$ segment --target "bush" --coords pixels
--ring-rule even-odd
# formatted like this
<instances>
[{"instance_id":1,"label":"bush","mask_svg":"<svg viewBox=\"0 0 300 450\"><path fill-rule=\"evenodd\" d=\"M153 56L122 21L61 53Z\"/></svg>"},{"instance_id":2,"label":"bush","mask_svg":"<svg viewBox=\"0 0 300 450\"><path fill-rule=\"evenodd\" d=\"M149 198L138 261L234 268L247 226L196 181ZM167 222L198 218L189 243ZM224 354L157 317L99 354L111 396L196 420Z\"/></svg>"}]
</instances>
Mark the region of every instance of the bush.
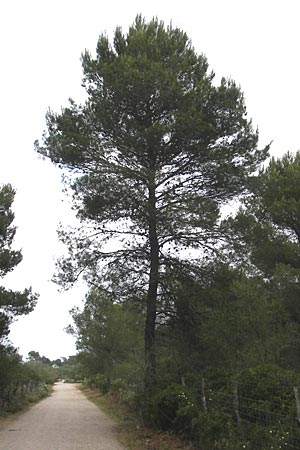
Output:
<instances>
[{"instance_id":1,"label":"bush","mask_svg":"<svg viewBox=\"0 0 300 450\"><path fill-rule=\"evenodd\" d=\"M17 391L10 397L8 402L6 403L5 408L0 409L0 414L8 412L12 413L21 410L25 406L31 403L35 403L41 399L47 397L51 392L51 387L43 383L37 385L28 387L29 385L25 388L21 389L17 389Z\"/></svg>"},{"instance_id":2,"label":"bush","mask_svg":"<svg viewBox=\"0 0 300 450\"><path fill-rule=\"evenodd\" d=\"M237 434L237 427L233 420L231 415L219 409L213 409L207 413L201 412L198 421L193 423L193 439L194 443L199 444L201 443L204 447L210 450L237 450L244 449L245 442L240 440L240 438Z\"/></svg>"},{"instance_id":3,"label":"bush","mask_svg":"<svg viewBox=\"0 0 300 450\"><path fill-rule=\"evenodd\" d=\"M163 389L158 388L149 390L138 397L138 406L141 412L141 416L146 423L162 430L166 430L173 431L182 435L191 435L193 421L198 418L198 410L194 403L194 401L190 392L186 387L178 384L173 384Z\"/></svg>"},{"instance_id":4,"label":"bush","mask_svg":"<svg viewBox=\"0 0 300 450\"><path fill-rule=\"evenodd\" d=\"M109 391L110 387L110 383L106 376L104 374L98 373L95 376L88 380L87 384L88 384L100 390L100 391L103 395L107 393Z\"/></svg>"}]
</instances>

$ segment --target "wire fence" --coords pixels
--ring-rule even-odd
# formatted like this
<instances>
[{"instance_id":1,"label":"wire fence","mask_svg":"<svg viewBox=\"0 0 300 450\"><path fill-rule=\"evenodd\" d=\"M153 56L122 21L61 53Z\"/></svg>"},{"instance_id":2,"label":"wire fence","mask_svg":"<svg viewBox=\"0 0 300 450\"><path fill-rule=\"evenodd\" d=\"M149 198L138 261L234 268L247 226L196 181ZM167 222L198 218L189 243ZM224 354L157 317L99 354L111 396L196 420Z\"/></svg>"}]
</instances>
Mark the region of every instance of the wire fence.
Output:
<instances>
[{"instance_id":1,"label":"wire fence","mask_svg":"<svg viewBox=\"0 0 300 450\"><path fill-rule=\"evenodd\" d=\"M234 425L230 429L230 433L234 432L239 437L242 448L253 450L277 449L300 450L300 398L298 386L280 384L271 386L241 383L234 381L211 381L202 379L201 387L199 391L199 405L202 409L204 415L209 415L216 412L229 420Z\"/></svg>"}]
</instances>

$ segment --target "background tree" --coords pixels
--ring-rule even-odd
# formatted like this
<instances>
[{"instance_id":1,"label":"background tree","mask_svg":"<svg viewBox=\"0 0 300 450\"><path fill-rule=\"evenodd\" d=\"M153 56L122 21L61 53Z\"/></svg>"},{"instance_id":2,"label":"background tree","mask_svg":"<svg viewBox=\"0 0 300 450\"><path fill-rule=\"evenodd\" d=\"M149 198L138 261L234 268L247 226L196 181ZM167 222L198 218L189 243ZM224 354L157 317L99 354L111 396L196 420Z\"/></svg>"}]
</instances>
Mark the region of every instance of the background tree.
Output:
<instances>
[{"instance_id":1,"label":"background tree","mask_svg":"<svg viewBox=\"0 0 300 450\"><path fill-rule=\"evenodd\" d=\"M216 261L200 269L201 276L196 279L178 274L174 274L173 293L173 304L168 307L168 317L157 327L157 340L159 344L158 379L164 383L179 382L193 374L194 378L206 369L217 369L223 373L237 371L247 367L255 367L262 364L282 364L282 353L287 351L293 331L282 296L275 295L270 283L257 274L246 275L241 268L234 268Z\"/></svg>"},{"instance_id":2,"label":"background tree","mask_svg":"<svg viewBox=\"0 0 300 450\"><path fill-rule=\"evenodd\" d=\"M120 300L134 294L146 299L145 350L145 386L154 384L156 363L155 334L157 310L161 287L160 280L166 268L182 257L181 251L191 248L209 252L219 239L218 225L220 206L245 191L247 178L266 157L267 149L257 151L258 136L247 117L243 96L238 86L231 80L222 79L219 87L213 82L214 74L208 71L208 64L204 55L197 55L186 34L177 28L166 27L155 18L147 24L139 15L126 35L116 28L112 45L104 34L99 37L95 59L86 51L82 57L84 76L83 83L87 92L87 101L81 106L72 101L59 115L50 111L47 115L47 132L42 145L36 144L37 151L48 157L55 163L73 173L67 183L73 192L74 207L83 226L78 234L62 233L62 239L69 245L70 257L61 261L60 283L71 283L84 271L89 283L106 284ZM112 248L107 245L111 238L115 240Z\"/></svg>"},{"instance_id":3,"label":"background tree","mask_svg":"<svg viewBox=\"0 0 300 450\"><path fill-rule=\"evenodd\" d=\"M21 252L11 249L16 230L12 223L14 219L14 215L11 208L14 199L15 193L11 185L7 184L0 187L0 277L4 277L7 273L11 271L21 262L22 258ZM37 295L32 293L31 288L26 289L22 292L14 291L6 289L0 286L0 342L4 340L9 333L9 326L15 317L21 315L30 313L33 309L37 300Z\"/></svg>"},{"instance_id":4,"label":"background tree","mask_svg":"<svg viewBox=\"0 0 300 450\"><path fill-rule=\"evenodd\" d=\"M86 377L88 373L88 369L83 366L79 360L79 355L73 355L66 358L62 358L61 362L57 370L59 378L64 380L67 382L77 382L81 381Z\"/></svg>"},{"instance_id":5,"label":"background tree","mask_svg":"<svg viewBox=\"0 0 300 450\"><path fill-rule=\"evenodd\" d=\"M300 286L299 282L300 278L300 152L295 154L287 153L281 158L272 158L266 168L262 170L252 187L252 191L246 200L236 217L228 220L226 225L232 234L234 253L239 261L243 260L250 271L255 271L268 280L269 289L273 298L283 302L293 328L293 332L290 337L290 345L285 364L297 369L300 365L299 355L300 345L300 305L299 298Z\"/></svg>"},{"instance_id":6,"label":"background tree","mask_svg":"<svg viewBox=\"0 0 300 450\"><path fill-rule=\"evenodd\" d=\"M51 364L46 363L39 360L32 360L24 363L23 368L23 373L25 373L27 377L27 380L32 382L36 384L42 383L53 384L58 377L58 373L56 369L51 366Z\"/></svg>"},{"instance_id":7,"label":"background tree","mask_svg":"<svg viewBox=\"0 0 300 450\"><path fill-rule=\"evenodd\" d=\"M31 361L39 361L43 363L44 364L48 365L52 365L54 362L53 362L48 358L46 356L42 356L38 353L40 352L33 351L29 351L31 352L28 352L28 360Z\"/></svg>"},{"instance_id":8,"label":"background tree","mask_svg":"<svg viewBox=\"0 0 300 450\"><path fill-rule=\"evenodd\" d=\"M277 264L283 264L296 268L300 268L300 255L299 251L300 235L300 155L298 151L295 155L288 153L279 159L272 158L267 166L255 180L252 186L251 193L245 200L244 205L240 210L236 217L227 221L226 225L231 227L234 236L235 254L239 257L245 257L267 276L272 276Z\"/></svg>"},{"instance_id":9,"label":"background tree","mask_svg":"<svg viewBox=\"0 0 300 450\"><path fill-rule=\"evenodd\" d=\"M88 293L83 311L75 308L70 312L74 321L74 325L68 327L69 332L77 337L76 345L81 354L80 360L85 361L85 365L90 368L90 375L101 373L105 375L109 385L113 374L116 379L116 374L122 363L131 361L132 365L131 373L135 371L137 367L142 367L141 362L141 340L143 333L143 315L140 305L131 304L131 306L120 304L114 304L109 296L104 291L93 289Z\"/></svg>"}]
</instances>

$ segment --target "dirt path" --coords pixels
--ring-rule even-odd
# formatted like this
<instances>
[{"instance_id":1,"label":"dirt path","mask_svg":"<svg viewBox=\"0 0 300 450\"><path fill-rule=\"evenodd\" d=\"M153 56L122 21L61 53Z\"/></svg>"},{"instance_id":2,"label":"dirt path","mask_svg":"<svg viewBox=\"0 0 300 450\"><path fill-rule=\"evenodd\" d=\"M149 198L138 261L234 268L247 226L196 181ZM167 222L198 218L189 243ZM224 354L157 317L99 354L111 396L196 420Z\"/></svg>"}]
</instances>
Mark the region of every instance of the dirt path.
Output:
<instances>
[{"instance_id":1,"label":"dirt path","mask_svg":"<svg viewBox=\"0 0 300 450\"><path fill-rule=\"evenodd\" d=\"M0 450L126 450L117 441L113 431L113 425L109 418L90 402L85 397L76 387L70 384L58 383L55 387L53 395L34 406L29 410L12 419L5 420L0 426Z\"/></svg>"}]
</instances>

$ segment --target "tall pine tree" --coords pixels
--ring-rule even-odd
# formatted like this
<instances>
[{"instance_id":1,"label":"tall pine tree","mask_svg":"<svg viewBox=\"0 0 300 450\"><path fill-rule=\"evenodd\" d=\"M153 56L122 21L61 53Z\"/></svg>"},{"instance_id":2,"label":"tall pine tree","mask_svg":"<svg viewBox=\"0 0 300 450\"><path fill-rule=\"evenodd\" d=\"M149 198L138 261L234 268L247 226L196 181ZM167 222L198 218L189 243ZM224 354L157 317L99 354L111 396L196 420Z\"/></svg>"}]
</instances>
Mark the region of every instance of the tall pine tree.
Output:
<instances>
[{"instance_id":1,"label":"tall pine tree","mask_svg":"<svg viewBox=\"0 0 300 450\"><path fill-rule=\"evenodd\" d=\"M99 37L95 58L88 51L83 54L82 61L87 99L84 104L78 105L73 101L59 114L50 111L47 115L47 127L42 144L36 143L36 149L61 167L70 171L69 185L73 193L74 206L83 226L78 233L62 232L62 238L68 245L71 254L61 262L60 283L71 283L83 272L91 283L108 283L116 295L124 296L128 290L133 295L144 295L146 307L145 342L145 386L151 386L155 381L155 330L160 291L161 275L166 267L176 263L181 257L180 251L192 248L211 249L219 237L218 224L220 206L243 192L247 178L266 157L267 149L257 150L258 135L247 118L243 96L238 86L231 80L222 79L218 87L214 82L214 74L208 71L208 64L204 55L197 55L186 34L178 28L166 27L155 18L147 24L142 17L138 16L126 35L117 27L112 45L104 34Z\"/></svg>"}]
</instances>

